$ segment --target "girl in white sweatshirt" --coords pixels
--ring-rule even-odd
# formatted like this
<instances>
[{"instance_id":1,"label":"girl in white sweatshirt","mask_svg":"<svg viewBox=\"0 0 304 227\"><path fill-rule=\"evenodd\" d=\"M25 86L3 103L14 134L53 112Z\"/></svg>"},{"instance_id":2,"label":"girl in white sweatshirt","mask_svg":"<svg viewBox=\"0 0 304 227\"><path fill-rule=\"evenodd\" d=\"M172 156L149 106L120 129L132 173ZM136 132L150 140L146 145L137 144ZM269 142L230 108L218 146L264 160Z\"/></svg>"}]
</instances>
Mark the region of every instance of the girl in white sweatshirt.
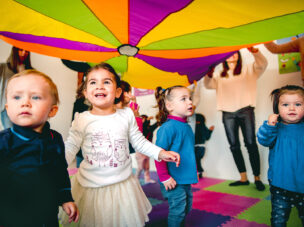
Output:
<instances>
[{"instance_id":1,"label":"girl in white sweatshirt","mask_svg":"<svg viewBox=\"0 0 304 227\"><path fill-rule=\"evenodd\" d=\"M131 159L129 151L129 141L137 151L158 160L172 161L179 165L179 155L174 152L164 150L158 147L147 140L139 130L133 113L130 108L117 109L115 105L121 96L120 79L113 68L109 64L101 63L92 68L87 72L86 79L80 88L86 98L92 105L92 109L88 111L76 115L69 132L68 140L65 142L66 154L66 158L69 165L73 161L77 152L81 148L84 159L80 165L79 170L76 175L72 178L72 194L80 211L79 225L96 227L107 226L143 226L148 219L148 214L151 210L151 205L141 188L139 182L132 174L132 170ZM67 224L67 216L62 216L63 224Z\"/></svg>"}]
</instances>

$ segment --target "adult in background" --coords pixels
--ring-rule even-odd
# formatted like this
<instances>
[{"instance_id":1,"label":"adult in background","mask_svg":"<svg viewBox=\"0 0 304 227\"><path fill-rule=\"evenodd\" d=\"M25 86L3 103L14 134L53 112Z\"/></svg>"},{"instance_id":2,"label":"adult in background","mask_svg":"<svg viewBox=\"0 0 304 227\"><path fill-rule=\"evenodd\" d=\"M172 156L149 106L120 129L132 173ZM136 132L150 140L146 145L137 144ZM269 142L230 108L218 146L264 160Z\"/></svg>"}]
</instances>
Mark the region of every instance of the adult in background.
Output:
<instances>
[{"instance_id":1,"label":"adult in background","mask_svg":"<svg viewBox=\"0 0 304 227\"><path fill-rule=\"evenodd\" d=\"M254 62L243 66L242 63L242 59L239 51L234 54L223 62L223 72L214 72L214 67L204 79L204 84L207 89L216 89L217 99L217 109L223 112L222 118L226 134L234 160L240 174L240 180L230 183L230 186L234 186L249 185L245 163L240 147L239 132L239 128L241 128L246 148L247 148L257 190L261 191L266 188L260 179L260 158L256 140L255 127L255 119L254 108L256 104L256 85L257 80L263 73L267 66L267 60L257 48L252 47L247 49L252 53L255 60Z\"/></svg>"},{"instance_id":2,"label":"adult in background","mask_svg":"<svg viewBox=\"0 0 304 227\"><path fill-rule=\"evenodd\" d=\"M12 124L7 115L5 108L6 101L5 94L5 90L7 83L8 79L12 77L13 75L26 69L33 69L31 65L30 56L30 52L13 46L10 55L5 63L0 63L0 117L1 122L0 126L0 130L8 128L12 126Z\"/></svg>"}]
</instances>

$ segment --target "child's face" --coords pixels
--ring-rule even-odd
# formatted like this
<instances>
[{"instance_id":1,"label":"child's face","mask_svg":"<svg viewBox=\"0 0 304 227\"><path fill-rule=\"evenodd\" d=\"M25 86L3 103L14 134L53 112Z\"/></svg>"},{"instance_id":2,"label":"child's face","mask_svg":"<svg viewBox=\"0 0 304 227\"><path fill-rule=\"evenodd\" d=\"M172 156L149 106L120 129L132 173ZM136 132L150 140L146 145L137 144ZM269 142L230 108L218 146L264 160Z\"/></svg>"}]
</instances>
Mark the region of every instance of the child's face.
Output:
<instances>
[{"instance_id":1,"label":"child's face","mask_svg":"<svg viewBox=\"0 0 304 227\"><path fill-rule=\"evenodd\" d=\"M48 118L56 115L59 106L53 104L54 100L51 94L51 89L47 81L43 77L33 74L22 76L12 79L9 83L7 87L7 100L6 107L7 113L10 119L14 124L25 127L29 127L38 132L41 132L44 125Z\"/></svg>"},{"instance_id":2,"label":"child's face","mask_svg":"<svg viewBox=\"0 0 304 227\"><path fill-rule=\"evenodd\" d=\"M104 69L98 69L94 70L88 74L87 86L84 92L85 97L89 100L93 107L91 112L94 114L110 114L116 111L114 106L115 98L119 98L121 93L121 89L117 87L114 75L108 71Z\"/></svg>"},{"instance_id":3,"label":"child's face","mask_svg":"<svg viewBox=\"0 0 304 227\"><path fill-rule=\"evenodd\" d=\"M126 104L130 103L130 101L134 99L134 96L132 95L132 91L128 91L130 92L124 92L124 104Z\"/></svg>"},{"instance_id":4,"label":"child's face","mask_svg":"<svg viewBox=\"0 0 304 227\"><path fill-rule=\"evenodd\" d=\"M193 109L192 103L191 96L189 89L185 88L181 87L183 88L175 88L171 93L171 97L172 97L171 101L167 101L166 103L166 107L169 113L174 116L180 117L182 118L187 117L192 115Z\"/></svg>"},{"instance_id":5,"label":"child's face","mask_svg":"<svg viewBox=\"0 0 304 227\"><path fill-rule=\"evenodd\" d=\"M280 97L279 102L278 111L279 109L279 114L284 124L294 124L300 122L304 116L304 101L302 96L298 94L294 93L296 94L284 94Z\"/></svg>"}]
</instances>

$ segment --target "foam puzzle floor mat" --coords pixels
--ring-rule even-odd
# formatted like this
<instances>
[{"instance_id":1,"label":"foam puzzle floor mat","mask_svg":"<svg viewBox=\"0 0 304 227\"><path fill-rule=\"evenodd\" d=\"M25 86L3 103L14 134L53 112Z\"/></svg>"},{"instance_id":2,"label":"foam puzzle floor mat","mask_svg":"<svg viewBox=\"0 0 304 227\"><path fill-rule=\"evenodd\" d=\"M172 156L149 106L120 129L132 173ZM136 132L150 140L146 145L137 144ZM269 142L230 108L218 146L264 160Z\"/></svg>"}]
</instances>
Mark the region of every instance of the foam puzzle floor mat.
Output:
<instances>
[{"instance_id":1,"label":"foam puzzle floor mat","mask_svg":"<svg viewBox=\"0 0 304 227\"><path fill-rule=\"evenodd\" d=\"M269 186L267 184L265 191L259 191L255 188L255 184L251 184L247 186L232 187L228 185L233 181L210 178L203 178L196 184L192 186L193 196L193 204L191 212L187 215L186 222L186 227L216 227L220 226L225 227L265 227L270 226L271 203L270 198ZM145 184L141 178L140 180L143 189L153 206L152 212L148 215L150 219L146 226L167 226L168 208L169 210L168 203L162 196L158 182L150 184ZM298 216L297 209L293 208L288 222L286 227L296 227L303 226ZM157 181L158 179L156 172L151 172L151 178Z\"/></svg>"},{"instance_id":2,"label":"foam puzzle floor mat","mask_svg":"<svg viewBox=\"0 0 304 227\"><path fill-rule=\"evenodd\" d=\"M270 226L270 220L271 206L269 188L267 184L265 191L257 191L254 184L246 186L230 187L229 184L231 181L204 177L196 184L192 185L193 197L193 204L191 212L187 215L186 222L186 227L265 227ZM147 222L145 226L150 227L158 227L167 226L167 220L169 209L168 202L163 198L158 181L158 177L156 171L151 171L151 178L157 182L145 184L145 183L141 175L140 181L143 190L151 203L153 207L151 212L149 215L149 222ZM294 207L291 212L287 227L296 227L303 226L298 216L297 209ZM75 174L76 170L70 170L71 175Z\"/></svg>"}]
</instances>

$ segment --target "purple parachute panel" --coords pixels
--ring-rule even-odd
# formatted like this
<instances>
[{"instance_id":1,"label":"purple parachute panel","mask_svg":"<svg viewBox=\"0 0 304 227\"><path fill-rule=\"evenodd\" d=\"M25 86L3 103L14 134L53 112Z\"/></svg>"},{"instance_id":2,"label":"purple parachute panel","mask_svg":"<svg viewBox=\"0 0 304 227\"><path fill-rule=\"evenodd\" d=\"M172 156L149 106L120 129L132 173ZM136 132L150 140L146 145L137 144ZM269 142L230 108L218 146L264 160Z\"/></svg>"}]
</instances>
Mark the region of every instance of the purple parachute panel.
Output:
<instances>
[{"instance_id":1,"label":"purple parachute panel","mask_svg":"<svg viewBox=\"0 0 304 227\"><path fill-rule=\"evenodd\" d=\"M146 56L139 54L136 55L136 57L146 62L155 67L164 71L172 72L176 72L182 75L187 75L190 83L193 83L194 80L198 81L209 71L211 66L214 66L224 61L233 54L236 52L231 52L227 53L220 54L207 56L198 58L184 59L167 59L154 57Z\"/></svg>"},{"instance_id":2,"label":"purple parachute panel","mask_svg":"<svg viewBox=\"0 0 304 227\"><path fill-rule=\"evenodd\" d=\"M71 41L66 39L60 38L56 38L41 36L37 36L28 34L24 34L8 32L0 32L0 34L6 37L25 42L34 43L50 46L60 48L75 50L86 51L107 52L112 52L117 51L117 49L109 48L104 47L88 43L79 42L75 41Z\"/></svg>"},{"instance_id":3,"label":"purple parachute panel","mask_svg":"<svg viewBox=\"0 0 304 227\"><path fill-rule=\"evenodd\" d=\"M142 37L161 22L165 18L172 13L180 10L188 5L192 0L154 0L152 5L150 1L136 0L130 0L129 21L129 45L136 46Z\"/></svg>"}]
</instances>

